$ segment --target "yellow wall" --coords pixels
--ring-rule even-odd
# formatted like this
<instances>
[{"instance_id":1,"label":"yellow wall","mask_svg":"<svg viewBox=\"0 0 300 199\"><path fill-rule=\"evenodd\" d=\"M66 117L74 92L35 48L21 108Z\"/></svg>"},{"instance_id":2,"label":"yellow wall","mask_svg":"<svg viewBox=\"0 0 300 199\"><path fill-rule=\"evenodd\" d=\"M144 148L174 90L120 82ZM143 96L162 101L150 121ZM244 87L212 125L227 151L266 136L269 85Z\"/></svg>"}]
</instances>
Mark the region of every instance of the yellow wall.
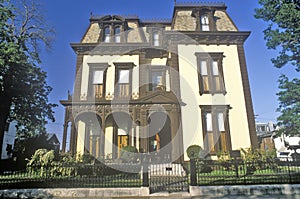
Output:
<instances>
[{"instance_id":1,"label":"yellow wall","mask_svg":"<svg viewBox=\"0 0 300 199\"><path fill-rule=\"evenodd\" d=\"M184 146L184 151L186 151L187 147L193 144L203 146L203 143L201 111L198 105L228 105L233 108L229 110L229 122L231 138L232 150L249 147L251 143L250 142L249 132L242 83L240 68L236 45L232 45L228 46L224 45L208 45L210 46L202 45L180 45L178 48L179 58L181 93L182 99L187 105L182 107L182 119ZM209 94L204 94L200 96L199 91L197 67L197 59L195 54L199 52L223 52L224 57L223 60L223 69L225 86L227 93L226 95L220 94L211 95ZM185 160L187 157L185 153Z\"/></svg>"}]
</instances>

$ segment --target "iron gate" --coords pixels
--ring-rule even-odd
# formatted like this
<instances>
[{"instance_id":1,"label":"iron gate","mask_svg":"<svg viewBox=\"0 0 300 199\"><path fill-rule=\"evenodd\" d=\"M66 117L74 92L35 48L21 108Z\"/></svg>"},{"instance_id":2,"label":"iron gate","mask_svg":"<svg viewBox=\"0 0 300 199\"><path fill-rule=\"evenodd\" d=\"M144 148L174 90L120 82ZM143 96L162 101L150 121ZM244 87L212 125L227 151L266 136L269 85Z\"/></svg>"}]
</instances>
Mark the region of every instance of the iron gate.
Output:
<instances>
[{"instance_id":1,"label":"iron gate","mask_svg":"<svg viewBox=\"0 0 300 199\"><path fill-rule=\"evenodd\" d=\"M151 164L149 167L149 179L150 191L151 193L158 192L171 192L188 191L188 178L186 172L183 168L181 164L175 164L168 163L164 164Z\"/></svg>"}]
</instances>

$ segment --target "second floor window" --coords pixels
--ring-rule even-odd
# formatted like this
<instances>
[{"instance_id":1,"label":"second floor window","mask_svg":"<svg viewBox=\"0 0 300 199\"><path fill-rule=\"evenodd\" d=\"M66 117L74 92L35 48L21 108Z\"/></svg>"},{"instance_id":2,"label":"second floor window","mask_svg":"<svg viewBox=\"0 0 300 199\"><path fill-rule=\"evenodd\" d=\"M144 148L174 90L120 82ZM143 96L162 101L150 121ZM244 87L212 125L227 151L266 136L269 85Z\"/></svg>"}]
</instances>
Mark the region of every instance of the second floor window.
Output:
<instances>
[{"instance_id":1,"label":"second floor window","mask_svg":"<svg viewBox=\"0 0 300 199\"><path fill-rule=\"evenodd\" d=\"M211 93L209 94L221 93L225 94L226 93L222 68L222 62L223 54L221 53L196 53L198 65L199 75L198 79L199 79L200 94L206 94Z\"/></svg>"},{"instance_id":2,"label":"second floor window","mask_svg":"<svg viewBox=\"0 0 300 199\"><path fill-rule=\"evenodd\" d=\"M154 66L149 68L149 78L150 82L149 87L149 91L164 90L165 90L166 84L166 77L165 79L166 74L165 69L163 67L159 66Z\"/></svg>"},{"instance_id":3,"label":"second floor window","mask_svg":"<svg viewBox=\"0 0 300 199\"><path fill-rule=\"evenodd\" d=\"M209 19L207 15L202 15L200 20L201 22L201 30L204 31L209 31L210 30L209 25Z\"/></svg>"},{"instance_id":4,"label":"second floor window","mask_svg":"<svg viewBox=\"0 0 300 199\"><path fill-rule=\"evenodd\" d=\"M108 66L108 64L106 63L89 63L89 80L88 93L88 97L92 99L97 99L104 98L105 94L106 77L106 73Z\"/></svg>"},{"instance_id":5,"label":"second floor window","mask_svg":"<svg viewBox=\"0 0 300 199\"><path fill-rule=\"evenodd\" d=\"M131 93L131 70L128 68L121 68L117 70L117 76L116 80L117 80L116 84L116 88L115 95L118 97L130 97Z\"/></svg>"},{"instance_id":6,"label":"second floor window","mask_svg":"<svg viewBox=\"0 0 300 199\"><path fill-rule=\"evenodd\" d=\"M94 70L93 73L93 94L95 98L101 98L103 97L104 85L104 71L102 70Z\"/></svg>"}]
</instances>

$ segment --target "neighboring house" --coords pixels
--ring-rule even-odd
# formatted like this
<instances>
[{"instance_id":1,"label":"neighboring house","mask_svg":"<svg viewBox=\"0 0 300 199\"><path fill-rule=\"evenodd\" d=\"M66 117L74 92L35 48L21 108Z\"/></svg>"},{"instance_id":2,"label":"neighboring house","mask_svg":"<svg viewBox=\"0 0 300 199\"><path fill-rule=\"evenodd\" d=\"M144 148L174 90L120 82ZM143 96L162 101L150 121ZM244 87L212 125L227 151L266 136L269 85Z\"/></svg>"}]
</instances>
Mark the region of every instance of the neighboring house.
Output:
<instances>
[{"instance_id":1,"label":"neighboring house","mask_svg":"<svg viewBox=\"0 0 300 199\"><path fill-rule=\"evenodd\" d=\"M47 134L48 136L47 142L52 146L52 148L55 152L55 154L59 154L60 146L60 142L56 135L57 134L49 133Z\"/></svg>"},{"instance_id":2,"label":"neighboring house","mask_svg":"<svg viewBox=\"0 0 300 199\"><path fill-rule=\"evenodd\" d=\"M11 159L13 155L14 143L15 143L16 131L16 121L11 121L13 122L7 123L7 124L4 135L2 149L1 159Z\"/></svg>"},{"instance_id":3,"label":"neighboring house","mask_svg":"<svg viewBox=\"0 0 300 199\"><path fill-rule=\"evenodd\" d=\"M267 149L271 150L276 148L275 147L273 139L274 130L274 126L273 122L269 122L267 123L256 123L256 130L258 138L258 141L260 149L267 150Z\"/></svg>"},{"instance_id":4,"label":"neighboring house","mask_svg":"<svg viewBox=\"0 0 300 199\"><path fill-rule=\"evenodd\" d=\"M292 157L295 152L299 155L300 153L300 137L298 136L290 136L282 135L282 136L274 138L274 141L275 147L277 151L277 157L281 159L282 160L286 160L287 158L292 161Z\"/></svg>"},{"instance_id":5,"label":"neighboring house","mask_svg":"<svg viewBox=\"0 0 300 199\"><path fill-rule=\"evenodd\" d=\"M61 104L65 106L65 117L62 147L63 151L69 150L74 154L89 152L97 158L110 158L117 159L123 146L134 146L141 152L150 153L154 156L179 161L187 159L185 152L188 147L194 144L202 146L210 156L215 157L218 152L258 146L244 49L243 44L251 32L245 31L240 32L226 11L226 5L222 3L175 3L172 19L166 20L143 20L136 16L107 15L103 16L91 16L90 24L79 43L70 44L77 55L76 68L76 77L73 96L69 95L67 100L61 100ZM69 139L69 149L65 148Z\"/></svg>"},{"instance_id":6,"label":"neighboring house","mask_svg":"<svg viewBox=\"0 0 300 199\"><path fill-rule=\"evenodd\" d=\"M286 160L287 158L292 161L292 157L296 149L296 152L300 154L300 137L296 136L285 136L287 135L275 136L275 135L274 131L281 127L279 127L273 124L273 122L270 122L266 123L256 123L256 127L258 139L259 147L264 150L269 149L276 149L277 157L281 160Z\"/></svg>"}]
</instances>

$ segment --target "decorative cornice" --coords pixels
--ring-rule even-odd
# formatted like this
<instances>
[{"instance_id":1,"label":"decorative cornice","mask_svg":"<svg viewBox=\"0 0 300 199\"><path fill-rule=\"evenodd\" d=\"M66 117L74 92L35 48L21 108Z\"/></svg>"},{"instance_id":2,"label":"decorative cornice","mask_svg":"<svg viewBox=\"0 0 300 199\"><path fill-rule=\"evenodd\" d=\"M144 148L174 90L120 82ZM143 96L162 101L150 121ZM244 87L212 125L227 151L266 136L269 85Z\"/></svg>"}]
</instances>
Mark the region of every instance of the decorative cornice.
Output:
<instances>
[{"instance_id":1,"label":"decorative cornice","mask_svg":"<svg viewBox=\"0 0 300 199\"><path fill-rule=\"evenodd\" d=\"M151 44L147 43L71 43L71 46L76 53L79 54L83 53L86 54L92 54L90 55L97 54L124 54L129 53L136 50L144 48L149 48Z\"/></svg>"},{"instance_id":2,"label":"decorative cornice","mask_svg":"<svg viewBox=\"0 0 300 199\"><path fill-rule=\"evenodd\" d=\"M237 44L244 43L250 34L249 30L245 32L229 31L216 31L212 32L190 31L178 31L183 34L178 34L177 32L171 31L165 31L166 39L167 39L173 43L180 44L195 44L216 45L233 45Z\"/></svg>"},{"instance_id":3,"label":"decorative cornice","mask_svg":"<svg viewBox=\"0 0 300 199\"><path fill-rule=\"evenodd\" d=\"M164 44L163 48L166 49L170 42L173 44L194 44L217 45L231 45L244 43L250 34L249 31L242 32L232 31L216 31L212 32L190 31L178 31L180 32L172 31L164 31ZM155 49L155 47L151 46L150 43L144 43L146 42L142 43L71 43L71 46L77 54L91 54L89 55L98 54L108 55L127 54L132 54L132 53L142 49L148 49L150 48Z\"/></svg>"}]
</instances>

